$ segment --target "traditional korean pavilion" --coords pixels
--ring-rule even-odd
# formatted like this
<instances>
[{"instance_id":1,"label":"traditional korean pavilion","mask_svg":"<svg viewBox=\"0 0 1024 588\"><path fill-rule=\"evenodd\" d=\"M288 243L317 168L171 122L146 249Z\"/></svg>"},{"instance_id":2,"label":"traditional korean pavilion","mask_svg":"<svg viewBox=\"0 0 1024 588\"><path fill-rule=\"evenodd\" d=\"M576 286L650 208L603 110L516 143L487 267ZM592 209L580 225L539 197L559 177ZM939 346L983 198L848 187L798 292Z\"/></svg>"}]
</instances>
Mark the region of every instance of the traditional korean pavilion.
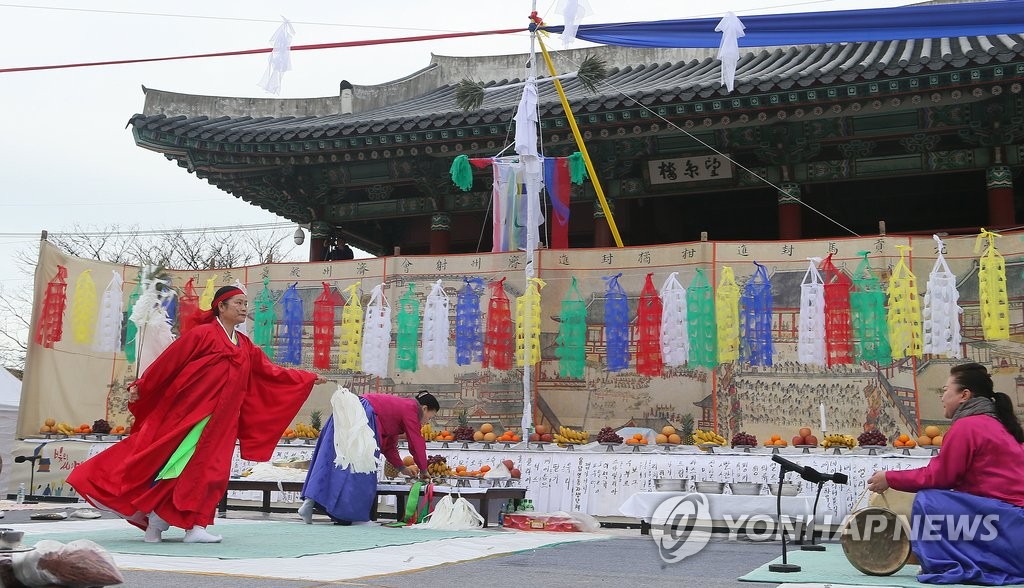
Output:
<instances>
[{"instance_id":1,"label":"traditional korean pavilion","mask_svg":"<svg viewBox=\"0 0 1024 588\"><path fill-rule=\"evenodd\" d=\"M642 50L607 47L559 52L555 65L570 72L591 53L605 60L611 74L593 95L573 79L564 84L626 245L695 241L705 231L711 239L791 239L849 235L848 231L802 205L801 201L860 234L876 234L882 220L889 232L955 231L1016 226L1022 204L1019 176L1024 162L1024 36L1006 35L818 45L766 49L745 54L737 65L736 88L730 93L720 84L720 63L703 50ZM481 108L466 113L455 106L455 85L465 77L502 86L523 75L526 55L471 58L433 56L429 66L402 79L373 87L341 82L339 96L308 99L259 99L200 96L145 89L145 108L130 121L137 145L157 152L230 194L312 229L311 260L322 259L325 240L333 235L376 255L490 251L490 172L477 171L472 189L465 193L453 185L448 170L455 156L490 157L511 143L514 112L521 90L517 87L488 92ZM610 246L611 236L590 182L572 192L570 247ZM544 154L567 155L578 150L551 84L539 85Z\"/></svg>"}]
</instances>

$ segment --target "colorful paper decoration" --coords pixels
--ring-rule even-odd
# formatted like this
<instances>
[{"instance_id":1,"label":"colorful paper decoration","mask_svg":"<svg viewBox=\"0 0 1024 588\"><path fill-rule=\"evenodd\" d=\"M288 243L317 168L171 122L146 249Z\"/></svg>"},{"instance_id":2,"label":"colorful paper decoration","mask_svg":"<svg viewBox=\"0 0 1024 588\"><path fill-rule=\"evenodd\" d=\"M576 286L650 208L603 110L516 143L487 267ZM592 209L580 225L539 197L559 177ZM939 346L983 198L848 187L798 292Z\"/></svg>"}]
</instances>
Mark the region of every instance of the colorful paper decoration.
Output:
<instances>
[{"instance_id":1,"label":"colorful paper decoration","mask_svg":"<svg viewBox=\"0 0 1024 588\"><path fill-rule=\"evenodd\" d=\"M718 365L717 332L714 293L702 269L698 268L694 279L686 292L687 302L687 314L689 341L689 364L694 367L704 367L712 370Z\"/></svg>"},{"instance_id":2,"label":"colorful paper decoration","mask_svg":"<svg viewBox=\"0 0 1024 588\"><path fill-rule=\"evenodd\" d=\"M374 375L383 378L387 377L392 324L391 319L391 308L383 292L384 284L379 284L373 288L366 308L362 346L362 371L367 374Z\"/></svg>"},{"instance_id":3,"label":"colorful paper decoration","mask_svg":"<svg viewBox=\"0 0 1024 588\"><path fill-rule=\"evenodd\" d=\"M199 310L199 297L195 290L194 284L195 278L190 278L186 283L179 298L179 336L182 336L191 330L196 324L196 314Z\"/></svg>"},{"instance_id":4,"label":"colorful paper decoration","mask_svg":"<svg viewBox=\"0 0 1024 588\"><path fill-rule=\"evenodd\" d=\"M937 245L938 256L928 279L924 301L922 330L924 339L923 352L927 354L944 355L953 358L962 358L960 315L963 311L958 305L959 294L956 285L956 277L951 271L944 258L945 243L936 235L932 235Z\"/></svg>"},{"instance_id":5,"label":"colorful paper decoration","mask_svg":"<svg viewBox=\"0 0 1024 588\"><path fill-rule=\"evenodd\" d=\"M564 378L583 379L585 370L586 320L586 303L578 289L577 281L574 276L565 298L561 303L561 308L559 316L559 330L556 342L555 354L559 361L559 375Z\"/></svg>"},{"instance_id":6,"label":"colorful paper decoration","mask_svg":"<svg viewBox=\"0 0 1024 588\"><path fill-rule=\"evenodd\" d=\"M853 331L857 361L877 362L881 364L891 363L892 357L887 335L887 326L885 318L885 294L879 280L872 272L868 258L869 251L862 251L857 254L864 257L853 274L853 288L850 295Z\"/></svg>"},{"instance_id":7,"label":"colorful paper decoration","mask_svg":"<svg viewBox=\"0 0 1024 588\"><path fill-rule=\"evenodd\" d=\"M399 308L397 318L397 335L396 368L400 370L407 370L415 372L418 366L418 357L419 313L420 305L414 291L415 284L410 283L406 292L399 301Z\"/></svg>"},{"instance_id":8,"label":"colorful paper decoration","mask_svg":"<svg viewBox=\"0 0 1024 588\"><path fill-rule=\"evenodd\" d=\"M63 328L63 316L66 304L67 274L67 268L58 264L55 276L48 282L42 310L40 316L35 339L37 343L46 348L52 348L54 343L61 340Z\"/></svg>"},{"instance_id":9,"label":"colorful paper decoration","mask_svg":"<svg viewBox=\"0 0 1024 588\"><path fill-rule=\"evenodd\" d=\"M492 292L488 305L487 326L485 337L483 355L483 367L504 370L511 369L514 348L513 327L509 300L503 286L506 277L491 284Z\"/></svg>"},{"instance_id":10,"label":"colorful paper decoration","mask_svg":"<svg viewBox=\"0 0 1024 588\"><path fill-rule=\"evenodd\" d=\"M517 366L524 367L527 363L532 366L540 362L541 295L540 291L545 285L544 280L532 277L527 279L527 286L525 294L517 298L516 305L516 318L515 329Z\"/></svg>"},{"instance_id":11,"label":"colorful paper decoration","mask_svg":"<svg viewBox=\"0 0 1024 588\"><path fill-rule=\"evenodd\" d=\"M630 359L629 350L629 320L628 297L619 282L622 272L615 275L603 277L607 284L604 303L607 367L609 372L617 372L628 368Z\"/></svg>"},{"instance_id":12,"label":"colorful paper decoration","mask_svg":"<svg viewBox=\"0 0 1024 588\"><path fill-rule=\"evenodd\" d=\"M304 316L303 301L297 291L297 282L288 287L281 299L282 311L282 319L281 324L283 332L278 357L283 364L301 365L302 359L302 336Z\"/></svg>"},{"instance_id":13,"label":"colorful paper decoration","mask_svg":"<svg viewBox=\"0 0 1024 588\"><path fill-rule=\"evenodd\" d=\"M273 328L275 317L273 296L269 286L270 280L267 276L263 281L263 287L253 302L253 315L254 319L253 334L253 342L262 349L269 358L273 359L275 355L275 347L273 343Z\"/></svg>"},{"instance_id":14,"label":"colorful paper decoration","mask_svg":"<svg viewBox=\"0 0 1024 588\"><path fill-rule=\"evenodd\" d=\"M357 282L344 289L348 296L343 302L341 331L339 341L338 368L344 370L360 371L363 363L361 358L364 323L364 310L361 304L359 289L361 282Z\"/></svg>"},{"instance_id":15,"label":"colorful paper decoration","mask_svg":"<svg viewBox=\"0 0 1024 588\"><path fill-rule=\"evenodd\" d=\"M330 353L333 341L333 336L336 305L344 303L338 295L331 290L331 284L322 281L323 291L314 302L313 319L313 364L314 369L327 370L330 366Z\"/></svg>"},{"instance_id":16,"label":"colorful paper decoration","mask_svg":"<svg viewBox=\"0 0 1024 588\"><path fill-rule=\"evenodd\" d=\"M666 279L660 291L660 296L662 303L662 317L660 330L661 346L661 351L664 364L668 366L682 366L688 361L690 344L688 328L686 290L677 279L678 272L672 272Z\"/></svg>"},{"instance_id":17,"label":"colorful paper decoration","mask_svg":"<svg viewBox=\"0 0 1024 588\"><path fill-rule=\"evenodd\" d=\"M173 342L174 338L164 305L166 298L174 295L174 290L165 287L168 282L151 277L143 280L141 294L130 310L129 320L136 325L137 339L138 373L142 375L159 355Z\"/></svg>"},{"instance_id":18,"label":"colorful paper decoration","mask_svg":"<svg viewBox=\"0 0 1024 588\"><path fill-rule=\"evenodd\" d=\"M100 300L96 334L94 342L94 351L101 353L115 353L121 350L121 332L123 315L122 304L122 279L120 273L112 270L112 276Z\"/></svg>"},{"instance_id":19,"label":"colorful paper decoration","mask_svg":"<svg viewBox=\"0 0 1024 588\"><path fill-rule=\"evenodd\" d=\"M98 308L98 303L95 283L91 275L91 270L87 270L81 272L76 282L70 310L70 318L72 329L72 340L76 343L82 345L92 345L95 332Z\"/></svg>"},{"instance_id":20,"label":"colorful paper decoration","mask_svg":"<svg viewBox=\"0 0 1024 588\"><path fill-rule=\"evenodd\" d=\"M757 270L744 286L742 296L741 339L741 355L743 360L751 365L771 366L773 358L773 341L772 324L773 302L771 290L771 283L764 265L754 262Z\"/></svg>"},{"instance_id":21,"label":"colorful paper decoration","mask_svg":"<svg viewBox=\"0 0 1024 588\"><path fill-rule=\"evenodd\" d=\"M809 258L809 265L801 284L800 308L798 334L798 363L805 365L824 366L826 362L825 293L824 281L816 266L822 260L819 258Z\"/></svg>"},{"instance_id":22,"label":"colorful paper decoration","mask_svg":"<svg viewBox=\"0 0 1024 588\"><path fill-rule=\"evenodd\" d=\"M215 274L207 279L205 285L204 289L200 297L199 304L199 309L205 311L211 309L213 300L217 289L216 285L217 274Z\"/></svg>"},{"instance_id":23,"label":"colorful paper decoration","mask_svg":"<svg viewBox=\"0 0 1024 588\"><path fill-rule=\"evenodd\" d=\"M979 287L982 329L986 340L1004 340L1010 337L1010 324L1005 263L1004 259L995 246L995 238L1002 236L982 228L976 242L975 253L979 253L983 240L987 240L988 247L979 260Z\"/></svg>"},{"instance_id":24,"label":"colorful paper decoration","mask_svg":"<svg viewBox=\"0 0 1024 588\"><path fill-rule=\"evenodd\" d=\"M132 364L136 363L137 357L137 328L134 322L130 320L126 320L125 351L127 361ZM135 287L129 296L127 304L126 319L131 313L134 307L142 293L142 271L140 270L137 275Z\"/></svg>"},{"instance_id":25,"label":"colorful paper decoration","mask_svg":"<svg viewBox=\"0 0 1024 588\"><path fill-rule=\"evenodd\" d=\"M637 331L636 370L639 374L652 377L661 376L663 369L663 362L661 348L661 328L663 316L663 304L653 283L653 273L648 273L639 299L637 323Z\"/></svg>"},{"instance_id":26,"label":"colorful paper decoration","mask_svg":"<svg viewBox=\"0 0 1024 588\"><path fill-rule=\"evenodd\" d=\"M916 284L916 278L906 263L906 254L910 250L910 246L896 245L900 257L890 277L887 293L888 297L887 322L891 353L894 359L922 356L923 336L922 331L920 305Z\"/></svg>"},{"instance_id":27,"label":"colorful paper decoration","mask_svg":"<svg viewBox=\"0 0 1024 588\"><path fill-rule=\"evenodd\" d=\"M480 305L480 296L483 290L483 281L481 277L464 278L464 284L457 294L456 307L456 325L455 332L456 364L461 365L468 365L473 362L482 361L483 353L483 329L484 325Z\"/></svg>"},{"instance_id":28,"label":"colorful paper decoration","mask_svg":"<svg viewBox=\"0 0 1024 588\"><path fill-rule=\"evenodd\" d=\"M449 311L450 307L450 300L443 287L443 281L439 279L433 285L427 297L424 309L422 328L422 364L427 367L445 367L449 365L449 339L451 328Z\"/></svg>"},{"instance_id":29,"label":"colorful paper decoration","mask_svg":"<svg viewBox=\"0 0 1024 588\"><path fill-rule=\"evenodd\" d=\"M826 363L828 367L853 363L853 348L851 324L852 318L850 297L853 285L849 276L838 270L832 262L832 254L829 254L821 264L820 269L824 286L825 308L825 331Z\"/></svg>"},{"instance_id":30,"label":"colorful paper decoration","mask_svg":"<svg viewBox=\"0 0 1024 588\"><path fill-rule=\"evenodd\" d=\"M715 313L717 329L718 347L718 362L723 363L735 361L739 358L739 336L740 332L739 309L740 290L735 280L733 269L729 266L723 266L722 273L715 295Z\"/></svg>"}]
</instances>

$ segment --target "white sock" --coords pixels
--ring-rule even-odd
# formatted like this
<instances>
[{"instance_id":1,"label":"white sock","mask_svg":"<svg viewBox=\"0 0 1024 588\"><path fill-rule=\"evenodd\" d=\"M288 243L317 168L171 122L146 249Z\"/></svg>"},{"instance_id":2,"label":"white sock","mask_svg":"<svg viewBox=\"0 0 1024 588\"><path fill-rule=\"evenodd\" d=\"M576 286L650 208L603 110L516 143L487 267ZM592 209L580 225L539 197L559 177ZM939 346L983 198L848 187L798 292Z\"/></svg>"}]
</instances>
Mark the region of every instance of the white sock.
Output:
<instances>
[{"instance_id":1,"label":"white sock","mask_svg":"<svg viewBox=\"0 0 1024 588\"><path fill-rule=\"evenodd\" d=\"M222 541L222 537L218 535L212 535L206 531L205 527L195 526L187 531L185 532L184 543L219 543Z\"/></svg>"},{"instance_id":2,"label":"white sock","mask_svg":"<svg viewBox=\"0 0 1024 588\"><path fill-rule=\"evenodd\" d=\"M155 512L151 512L148 516L148 526L145 532L144 541L148 543L158 543L162 541L162 532L168 530L170 525L160 517Z\"/></svg>"},{"instance_id":3,"label":"white sock","mask_svg":"<svg viewBox=\"0 0 1024 588\"><path fill-rule=\"evenodd\" d=\"M315 505L315 501L311 499L305 499L303 503L298 509L298 513L305 523L306 524L312 524L312 518Z\"/></svg>"}]
</instances>

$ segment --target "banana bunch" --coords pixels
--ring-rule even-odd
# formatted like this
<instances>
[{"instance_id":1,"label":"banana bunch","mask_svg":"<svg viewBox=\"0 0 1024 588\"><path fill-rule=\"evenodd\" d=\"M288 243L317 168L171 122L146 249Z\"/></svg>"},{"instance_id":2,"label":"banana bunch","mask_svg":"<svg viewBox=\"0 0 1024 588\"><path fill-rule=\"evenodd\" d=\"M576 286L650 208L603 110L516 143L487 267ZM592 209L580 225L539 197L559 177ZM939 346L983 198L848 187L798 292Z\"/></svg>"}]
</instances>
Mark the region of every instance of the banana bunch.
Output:
<instances>
[{"instance_id":1,"label":"banana bunch","mask_svg":"<svg viewBox=\"0 0 1024 588\"><path fill-rule=\"evenodd\" d=\"M822 443L823 448L841 447L845 447L849 449L852 449L858 445L856 438L850 435L834 434L830 434L825 437Z\"/></svg>"},{"instance_id":2,"label":"banana bunch","mask_svg":"<svg viewBox=\"0 0 1024 588\"><path fill-rule=\"evenodd\" d=\"M721 445L725 445L727 442L725 438L712 431L705 431L700 429L696 429L693 434L694 442L699 445L707 443Z\"/></svg>"},{"instance_id":3,"label":"banana bunch","mask_svg":"<svg viewBox=\"0 0 1024 588\"><path fill-rule=\"evenodd\" d=\"M432 430L431 424L426 424L421 427L421 436L423 437L424 441L431 442L436 440L438 432Z\"/></svg>"},{"instance_id":4,"label":"banana bunch","mask_svg":"<svg viewBox=\"0 0 1024 588\"><path fill-rule=\"evenodd\" d=\"M296 423L293 428L296 437L301 438L319 438L319 432L316 428L304 423Z\"/></svg>"},{"instance_id":5,"label":"banana bunch","mask_svg":"<svg viewBox=\"0 0 1024 588\"><path fill-rule=\"evenodd\" d=\"M553 440L559 444L584 444L589 442L590 432L582 431L576 431L570 428L564 426L560 426L557 434L555 434Z\"/></svg>"},{"instance_id":6,"label":"banana bunch","mask_svg":"<svg viewBox=\"0 0 1024 588\"><path fill-rule=\"evenodd\" d=\"M76 429L69 424L65 422L61 422L56 424L53 428L56 433L67 435L73 435L77 433Z\"/></svg>"}]
</instances>

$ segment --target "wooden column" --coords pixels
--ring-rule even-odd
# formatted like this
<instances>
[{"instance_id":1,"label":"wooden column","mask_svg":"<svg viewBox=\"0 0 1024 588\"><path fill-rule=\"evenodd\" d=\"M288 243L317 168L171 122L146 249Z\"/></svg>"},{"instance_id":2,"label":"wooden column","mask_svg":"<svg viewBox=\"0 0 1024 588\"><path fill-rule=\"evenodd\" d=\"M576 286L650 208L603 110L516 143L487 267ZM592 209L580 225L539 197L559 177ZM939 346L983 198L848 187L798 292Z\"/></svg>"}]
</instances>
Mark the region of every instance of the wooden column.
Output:
<instances>
[{"instance_id":1,"label":"wooden column","mask_svg":"<svg viewBox=\"0 0 1024 588\"><path fill-rule=\"evenodd\" d=\"M995 165L987 168L986 173L986 179L988 203L988 225L997 227L1016 226L1012 173L1009 166L1001 165Z\"/></svg>"},{"instance_id":2,"label":"wooden column","mask_svg":"<svg viewBox=\"0 0 1024 588\"><path fill-rule=\"evenodd\" d=\"M780 240L787 240L800 239L802 235L801 224L802 207L801 203L801 190L799 184L791 182L781 183L778 193L778 231Z\"/></svg>"},{"instance_id":3,"label":"wooden column","mask_svg":"<svg viewBox=\"0 0 1024 588\"><path fill-rule=\"evenodd\" d=\"M451 237L450 233L451 223L451 217L449 213L445 212L436 212L431 217L430 250L430 254L434 255L445 254L449 253Z\"/></svg>"},{"instance_id":4,"label":"wooden column","mask_svg":"<svg viewBox=\"0 0 1024 588\"><path fill-rule=\"evenodd\" d=\"M615 243L607 220L599 202L595 200L594 207L594 235L593 246L600 248L614 247ZM615 203L610 198L607 199L610 212L614 215L615 207Z\"/></svg>"}]
</instances>

